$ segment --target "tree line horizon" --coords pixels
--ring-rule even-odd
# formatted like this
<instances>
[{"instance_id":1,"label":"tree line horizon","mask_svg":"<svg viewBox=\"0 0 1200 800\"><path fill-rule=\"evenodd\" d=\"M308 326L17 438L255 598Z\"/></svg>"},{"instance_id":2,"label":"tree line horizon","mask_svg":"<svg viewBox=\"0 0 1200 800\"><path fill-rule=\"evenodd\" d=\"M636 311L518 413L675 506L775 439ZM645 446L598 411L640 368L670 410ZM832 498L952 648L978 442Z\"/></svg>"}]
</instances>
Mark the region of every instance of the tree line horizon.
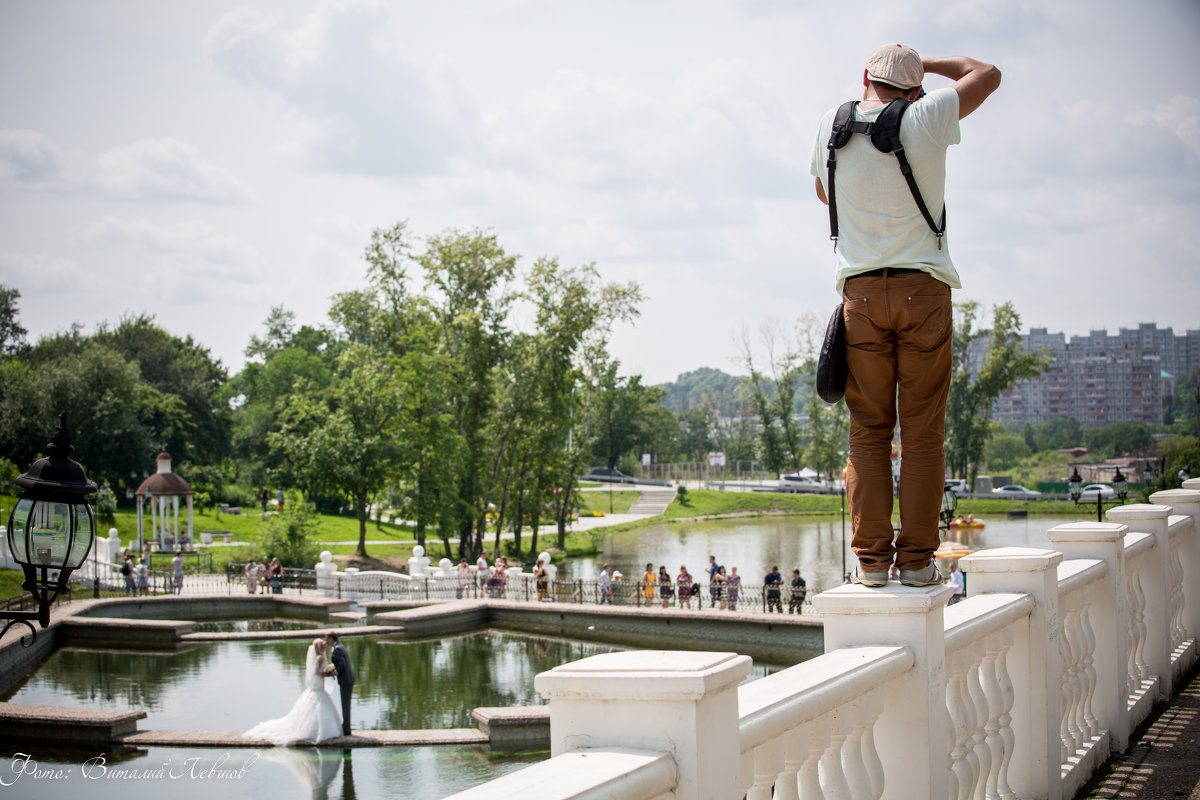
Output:
<instances>
[{"instance_id":1,"label":"tree line horizon","mask_svg":"<svg viewBox=\"0 0 1200 800\"><path fill-rule=\"evenodd\" d=\"M175 337L145 313L100 325L88 336L76 325L28 344L19 319L19 288L0 285L0 489L12 495L12 478L40 456L59 411L67 411L78 457L119 502L126 502L161 449L171 453L176 471L190 482L202 500L252 506L263 487L297 488L322 511L353 514L359 519L358 555L365 557L368 509L385 505L412 522L418 544L439 539L447 556L473 558L503 531L536 552L544 518L562 549L579 476L595 465L632 470L648 452L659 462L704 462L709 451L724 451L729 461L759 461L767 472L782 474L807 466L835 476L845 463L847 415L843 404L825 405L811 388L823 323L806 314L790 326L768 321L736 337L736 360L747 374L720 379L701 367L713 387L682 412L668 406L675 385L646 386L639 375L625 375L606 345L614 327L637 319L642 293L638 284L604 281L593 263L564 268L555 257L537 257L524 271L491 231L450 229L418 242L404 221L374 230L364 251L365 285L332 297L325 326L296 325L293 312L276 305L246 346L244 366L232 374L191 336ZM979 303L955 304L954 364L947 415L947 462L955 476L973 478L993 438L1014 436L991 422L991 405L1018 380L1039 374L1047 359L1020 346L1020 318L1010 301L993 307L990 329L978 329ZM989 340L989 353L977 373L967 368L966 344L981 335ZM1045 440L1085 436L1076 425L1047 426ZM533 320L532 330L519 330L512 321L516 308Z\"/></svg>"}]
</instances>

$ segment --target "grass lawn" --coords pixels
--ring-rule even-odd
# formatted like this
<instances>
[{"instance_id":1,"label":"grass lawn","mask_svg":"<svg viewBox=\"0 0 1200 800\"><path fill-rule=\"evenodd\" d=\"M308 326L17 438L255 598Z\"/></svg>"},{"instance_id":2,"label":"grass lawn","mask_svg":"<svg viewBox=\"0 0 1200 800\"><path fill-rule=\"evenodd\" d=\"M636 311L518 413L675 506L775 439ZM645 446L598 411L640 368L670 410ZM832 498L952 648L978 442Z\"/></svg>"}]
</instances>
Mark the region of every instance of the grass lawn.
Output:
<instances>
[{"instance_id":1,"label":"grass lawn","mask_svg":"<svg viewBox=\"0 0 1200 800\"><path fill-rule=\"evenodd\" d=\"M575 502L582 511L598 511L607 514L612 513L619 514L628 513L629 509L637 502L641 495L641 491L621 490L610 491L588 491L576 492L574 496Z\"/></svg>"},{"instance_id":2,"label":"grass lawn","mask_svg":"<svg viewBox=\"0 0 1200 800\"><path fill-rule=\"evenodd\" d=\"M24 573L21 571L4 569L0 571L0 600L4 600L10 598L22 595L28 593L20 587L24 580Z\"/></svg>"}]
</instances>

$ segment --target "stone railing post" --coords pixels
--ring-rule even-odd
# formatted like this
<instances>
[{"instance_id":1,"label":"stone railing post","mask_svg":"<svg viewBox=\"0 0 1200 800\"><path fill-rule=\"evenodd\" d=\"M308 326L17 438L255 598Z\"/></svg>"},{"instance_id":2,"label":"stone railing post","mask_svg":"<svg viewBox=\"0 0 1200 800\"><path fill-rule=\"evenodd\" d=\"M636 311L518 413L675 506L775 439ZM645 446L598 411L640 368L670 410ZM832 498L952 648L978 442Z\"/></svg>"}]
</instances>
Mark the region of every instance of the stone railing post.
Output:
<instances>
[{"instance_id":1,"label":"stone railing post","mask_svg":"<svg viewBox=\"0 0 1200 800\"><path fill-rule=\"evenodd\" d=\"M1087 617L1096 633L1093 660L1097 683L1092 701L1092 710L1101 727L1109 730L1113 750L1123 752L1128 745L1131 732L1131 718L1126 708L1126 685L1129 643L1125 627L1126 609L1124 558L1124 538L1128 527L1115 523L1079 522L1057 526L1048 531L1049 540L1065 559L1094 559L1104 562L1108 569Z\"/></svg>"},{"instance_id":2,"label":"stone railing post","mask_svg":"<svg viewBox=\"0 0 1200 800\"><path fill-rule=\"evenodd\" d=\"M1192 530L1186 537L1181 550L1183 573L1184 604L1183 621L1187 637L1195 641L1200 635L1200 479L1189 479L1184 485L1195 482L1195 487L1157 492L1150 497L1152 503L1169 506L1178 514L1190 516L1192 520Z\"/></svg>"},{"instance_id":3,"label":"stone railing post","mask_svg":"<svg viewBox=\"0 0 1200 800\"><path fill-rule=\"evenodd\" d=\"M1150 533L1156 544L1147 560L1146 570L1142 575L1141 586L1145 596L1145 610L1146 636L1143 657L1151 673L1158 675L1158 698L1164 700L1170 697L1172 690L1171 634L1170 593L1170 550L1167 529L1168 516L1171 510L1167 505L1132 504L1109 509L1105 514L1110 521L1125 524L1131 532Z\"/></svg>"},{"instance_id":4,"label":"stone railing post","mask_svg":"<svg viewBox=\"0 0 1200 800\"><path fill-rule=\"evenodd\" d=\"M1028 634L1023 641L1019 633L1015 638L1009 663L1015 698L1011 726L1017 734L1008 776L1009 784L1016 796L1053 800L1061 800L1062 793L1060 728L1061 722L1061 660L1058 641L1059 631L1057 567L1064 557L1057 551L1016 547L990 549L960 559L960 567L969 577L971 595L997 593L1026 593L1036 602L1029 619Z\"/></svg>"},{"instance_id":5,"label":"stone railing post","mask_svg":"<svg viewBox=\"0 0 1200 800\"><path fill-rule=\"evenodd\" d=\"M825 653L848 647L875 645L903 645L912 649L915 667L885 695L883 711L872 735L886 777L884 797L946 797L949 791L947 738L949 722L946 701L944 610L952 591L946 586L907 588L893 581L884 588L871 589L849 584L818 594L812 602L823 618Z\"/></svg>"},{"instance_id":6,"label":"stone railing post","mask_svg":"<svg viewBox=\"0 0 1200 800\"><path fill-rule=\"evenodd\" d=\"M741 796L738 695L736 686L750 673L751 658L731 653L664 651L632 651L603 654L573 662L535 676L535 688L550 704L551 756L606 746L672 753L679 771L675 797L679 800L724 800Z\"/></svg>"}]
</instances>

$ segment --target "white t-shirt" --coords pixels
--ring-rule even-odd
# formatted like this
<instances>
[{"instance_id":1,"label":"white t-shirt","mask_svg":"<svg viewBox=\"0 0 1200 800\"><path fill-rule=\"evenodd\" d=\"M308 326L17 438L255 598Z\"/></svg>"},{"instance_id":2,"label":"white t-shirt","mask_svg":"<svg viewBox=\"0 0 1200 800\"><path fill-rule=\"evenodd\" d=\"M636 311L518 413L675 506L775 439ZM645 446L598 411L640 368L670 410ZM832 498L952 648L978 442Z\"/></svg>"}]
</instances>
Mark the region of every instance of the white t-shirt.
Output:
<instances>
[{"instance_id":1,"label":"white t-shirt","mask_svg":"<svg viewBox=\"0 0 1200 800\"><path fill-rule=\"evenodd\" d=\"M962 286L949 254L948 234L943 237L941 249L919 210L898 165L896 155L877 151L867 136L855 134L847 145L837 151L835 183L838 234L836 287L840 292L847 277L883 267L920 268L955 289ZM901 119L900 137L921 194L935 223L940 220L944 204L947 147L960 142L959 99L954 87L937 89L909 106ZM823 116L813 148L810 171L820 179L828 197L827 147L837 107ZM856 109L856 120L873 121L879 116L884 106L864 111Z\"/></svg>"}]
</instances>

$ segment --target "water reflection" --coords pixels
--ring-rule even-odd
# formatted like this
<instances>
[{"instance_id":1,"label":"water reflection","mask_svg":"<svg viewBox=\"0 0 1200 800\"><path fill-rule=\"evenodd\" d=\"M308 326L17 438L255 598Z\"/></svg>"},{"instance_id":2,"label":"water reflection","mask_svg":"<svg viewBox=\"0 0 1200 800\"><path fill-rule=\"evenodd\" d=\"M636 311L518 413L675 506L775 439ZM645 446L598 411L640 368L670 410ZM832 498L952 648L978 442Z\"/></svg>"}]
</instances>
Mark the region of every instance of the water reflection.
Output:
<instances>
[{"instance_id":1,"label":"water reflection","mask_svg":"<svg viewBox=\"0 0 1200 800\"><path fill-rule=\"evenodd\" d=\"M81 707L146 710L149 716L139 726L144 730L245 730L260 721L284 715L302 689L307 641L199 643L175 653L61 647L2 697L1 701ZM352 716L359 730L475 727L469 712L479 706L537 705L543 702L533 689L533 676L554 666L620 648L600 644L487 631L435 641L403 641L350 637L344 639L359 677L355 689Z\"/></svg>"},{"instance_id":2,"label":"water reflection","mask_svg":"<svg viewBox=\"0 0 1200 800\"><path fill-rule=\"evenodd\" d=\"M720 564L738 567L745 586L760 586L766 572L776 563L786 574L798 567L808 582L810 594L840 585L845 571L853 566L853 556L849 549L851 530L848 517L844 529L846 555L843 569L843 522L838 518L780 517L745 520L718 520L665 525L606 535L600 539L601 554L593 558L575 559L568 563L569 578L596 579L604 562L623 573L626 583L638 580L646 563L666 566L672 575L684 564L695 575L701 575L711 553ZM1015 546L1045 548L1051 546L1045 532L1056 525L1079 521L1080 517L1058 518L1036 517L1009 519L1001 511L987 518L985 528L954 530L949 538L969 544L974 549Z\"/></svg>"},{"instance_id":3,"label":"water reflection","mask_svg":"<svg viewBox=\"0 0 1200 800\"><path fill-rule=\"evenodd\" d=\"M347 800L401 797L413 800L434 800L499 777L547 757L549 753L492 754L485 748L366 748L339 750L272 748L260 750L230 750L163 747L122 753L114 750L75 752L43 750L30 754L42 776L20 773L21 765L14 762L14 749L0 749L0 783L6 800L32 800L36 798L86 796L91 800L134 800L167 796L175 800L207 800L213 796L309 798L316 800ZM55 780L44 776L50 771L70 772Z\"/></svg>"}]
</instances>

